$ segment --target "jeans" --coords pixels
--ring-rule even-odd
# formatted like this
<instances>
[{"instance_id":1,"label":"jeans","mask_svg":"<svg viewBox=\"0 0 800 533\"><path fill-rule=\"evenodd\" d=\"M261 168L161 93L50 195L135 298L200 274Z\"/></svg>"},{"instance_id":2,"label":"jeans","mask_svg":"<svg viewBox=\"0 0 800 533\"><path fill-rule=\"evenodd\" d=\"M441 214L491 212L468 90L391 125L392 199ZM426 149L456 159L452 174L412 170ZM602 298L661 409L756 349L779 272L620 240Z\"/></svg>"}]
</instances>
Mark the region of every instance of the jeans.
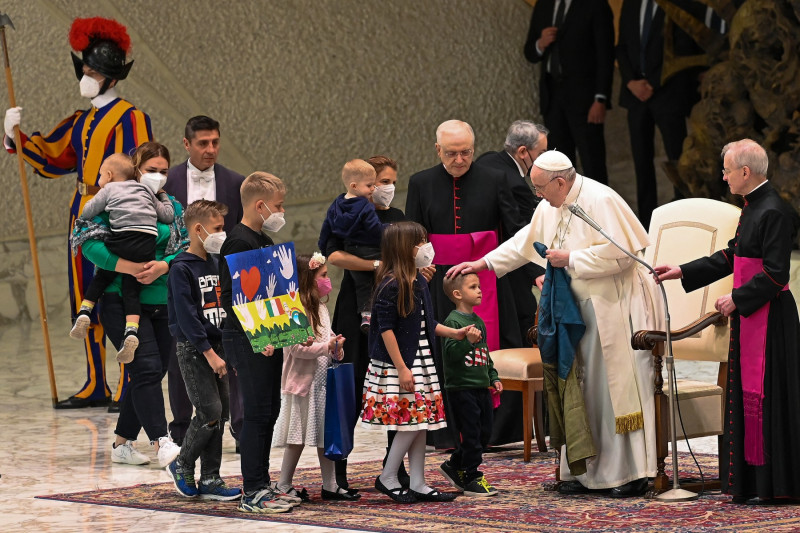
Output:
<instances>
[{"instance_id":1,"label":"jeans","mask_svg":"<svg viewBox=\"0 0 800 533\"><path fill-rule=\"evenodd\" d=\"M461 436L461 440L458 444L449 461L454 468L465 472L465 484L482 476L478 469L482 461L482 452L488 445L491 435L493 420L493 407L490 390L486 389L467 389L465 390L448 390L451 408L449 421L453 424Z\"/></svg>"},{"instance_id":2,"label":"jeans","mask_svg":"<svg viewBox=\"0 0 800 533\"><path fill-rule=\"evenodd\" d=\"M197 458L201 459L201 481L218 478L222 454L222 445L225 422L228 418L229 402L228 376L219 377L210 366L204 355L188 342L177 342L177 358L181 373L184 379L188 396L195 409L195 416L192 418L182 444L179 460L181 466L193 472ZM219 346L215 346L215 350L219 355Z\"/></svg>"},{"instance_id":3,"label":"jeans","mask_svg":"<svg viewBox=\"0 0 800 533\"><path fill-rule=\"evenodd\" d=\"M279 349L269 358L259 353L254 353L246 336L242 331L225 328L223 332L223 347L229 364L233 364L237 374L244 415L241 433L239 437L241 465L244 492L250 492L266 488L270 481L269 470L269 458L274 427L281 408L280 394L283 359L283 351Z\"/></svg>"},{"instance_id":4,"label":"jeans","mask_svg":"<svg viewBox=\"0 0 800 533\"><path fill-rule=\"evenodd\" d=\"M174 340L169 331L166 305L147 305L143 304L138 334L139 344L133 361L126 365L130 378L128 390L121 403L115 434L129 440L135 440L143 427L151 442L167 435L167 423L161 382L166 372L170 353ZM122 299L118 294L107 293L103 296L100 311L100 319L107 335L115 347L121 347L125 326L125 315Z\"/></svg>"}]
</instances>

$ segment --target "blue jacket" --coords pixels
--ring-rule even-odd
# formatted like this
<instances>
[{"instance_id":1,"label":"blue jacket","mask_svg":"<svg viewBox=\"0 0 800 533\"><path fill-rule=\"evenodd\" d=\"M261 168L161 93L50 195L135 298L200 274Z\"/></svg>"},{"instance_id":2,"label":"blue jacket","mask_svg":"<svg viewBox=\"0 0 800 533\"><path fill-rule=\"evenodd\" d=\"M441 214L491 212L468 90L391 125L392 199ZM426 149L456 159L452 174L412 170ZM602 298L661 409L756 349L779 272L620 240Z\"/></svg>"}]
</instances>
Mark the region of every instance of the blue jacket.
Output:
<instances>
[{"instance_id":1,"label":"blue jacket","mask_svg":"<svg viewBox=\"0 0 800 533\"><path fill-rule=\"evenodd\" d=\"M188 252L182 252L174 258L170 264L170 271L167 279L168 287L168 296L167 301L169 330L178 342L190 342L200 353L211 348L211 344L221 341L220 325L225 313L220 301L219 278L216 262L211 256L207 260Z\"/></svg>"},{"instance_id":2,"label":"blue jacket","mask_svg":"<svg viewBox=\"0 0 800 533\"><path fill-rule=\"evenodd\" d=\"M407 367L411 369L418 350L422 316L422 309L425 309L426 330L432 355L436 353L435 330L437 323L434 317L434 310L427 282L422 275L418 273L414 286L414 294L415 304L414 309L407 317L401 317L397 311L398 287L397 282L393 279L383 280L376 290L373 301L368 342L368 349L370 358L384 362L393 363L381 336L382 332L390 330L394 331L401 355Z\"/></svg>"},{"instance_id":3,"label":"blue jacket","mask_svg":"<svg viewBox=\"0 0 800 533\"><path fill-rule=\"evenodd\" d=\"M383 226L377 215L374 206L368 199L363 197L345 198L344 192L336 198L329 208L322 226L318 244L319 250L325 252L327 248L327 242L331 234L349 243L378 247L380 245Z\"/></svg>"},{"instance_id":4,"label":"blue jacket","mask_svg":"<svg viewBox=\"0 0 800 533\"><path fill-rule=\"evenodd\" d=\"M564 268L554 268L548 261L539 307L537 342L543 363L557 365L559 378L566 380L568 374L573 365L576 349L586 329L581 315L570 288L571 279ZM548 247L537 241L533 247L544 258Z\"/></svg>"}]
</instances>

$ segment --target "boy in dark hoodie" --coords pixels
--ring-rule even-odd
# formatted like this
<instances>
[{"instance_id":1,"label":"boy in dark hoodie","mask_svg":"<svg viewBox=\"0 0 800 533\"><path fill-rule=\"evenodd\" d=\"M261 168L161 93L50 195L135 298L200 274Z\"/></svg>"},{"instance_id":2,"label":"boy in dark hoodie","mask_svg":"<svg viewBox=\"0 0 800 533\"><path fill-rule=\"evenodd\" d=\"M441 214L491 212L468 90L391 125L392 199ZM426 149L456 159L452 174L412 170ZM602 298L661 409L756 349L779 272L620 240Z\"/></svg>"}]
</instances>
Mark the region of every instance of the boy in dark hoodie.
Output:
<instances>
[{"instance_id":1,"label":"boy in dark hoodie","mask_svg":"<svg viewBox=\"0 0 800 533\"><path fill-rule=\"evenodd\" d=\"M354 159L345 164L342 171L342 179L347 191L336 198L329 208L322 226L318 246L324 252L327 248L327 242L331 234L344 241L344 251L361 258L374 260L373 271L380 263L380 245L383 226L378 217L371 199L371 195L375 189L376 173L373 166L361 159ZM364 333L369 332L370 312L369 302L374 282L374 272L364 271L351 271L356 287L356 298L358 307L362 317L361 328Z\"/></svg>"},{"instance_id":2,"label":"boy in dark hoodie","mask_svg":"<svg viewBox=\"0 0 800 533\"><path fill-rule=\"evenodd\" d=\"M177 358L189 398L195 409L195 415L191 421L183 442L179 456L166 467L179 493L186 497L226 501L239 499L241 490L227 487L219 473L221 463L224 426L229 410L229 392L226 363L221 357L221 323L226 314L220 300L218 267L215 259L209 254L218 254L225 239L224 216L228 210L224 204L207 200L198 200L189 205L184 214L184 219L190 238L189 248L175 257L171 263L168 281L168 318L170 331L177 341ZM201 458L201 475L199 485L194 482L195 462Z\"/></svg>"}]
</instances>

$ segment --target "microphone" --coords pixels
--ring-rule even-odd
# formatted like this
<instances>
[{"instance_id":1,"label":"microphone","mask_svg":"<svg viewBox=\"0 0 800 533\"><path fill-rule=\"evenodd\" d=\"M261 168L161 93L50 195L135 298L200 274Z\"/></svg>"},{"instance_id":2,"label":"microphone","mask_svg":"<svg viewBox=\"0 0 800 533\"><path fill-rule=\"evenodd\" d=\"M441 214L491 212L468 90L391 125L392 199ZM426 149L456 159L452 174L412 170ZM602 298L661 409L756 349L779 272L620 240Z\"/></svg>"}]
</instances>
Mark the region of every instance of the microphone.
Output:
<instances>
[{"instance_id":1,"label":"microphone","mask_svg":"<svg viewBox=\"0 0 800 533\"><path fill-rule=\"evenodd\" d=\"M569 211L580 218L596 230L602 233L602 229L577 203L573 203L566 206Z\"/></svg>"}]
</instances>

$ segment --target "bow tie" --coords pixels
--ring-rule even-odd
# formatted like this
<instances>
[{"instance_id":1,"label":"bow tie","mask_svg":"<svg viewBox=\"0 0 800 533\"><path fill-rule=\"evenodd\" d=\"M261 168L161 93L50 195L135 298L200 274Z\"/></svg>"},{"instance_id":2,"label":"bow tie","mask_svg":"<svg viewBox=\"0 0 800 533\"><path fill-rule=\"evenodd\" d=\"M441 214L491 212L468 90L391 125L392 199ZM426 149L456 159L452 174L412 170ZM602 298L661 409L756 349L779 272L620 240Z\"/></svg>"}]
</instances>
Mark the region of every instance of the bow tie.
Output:
<instances>
[{"instance_id":1,"label":"bow tie","mask_svg":"<svg viewBox=\"0 0 800 533\"><path fill-rule=\"evenodd\" d=\"M213 169L208 169L204 171L192 171L191 178L194 182L199 183L207 183L214 179L214 173Z\"/></svg>"}]
</instances>

